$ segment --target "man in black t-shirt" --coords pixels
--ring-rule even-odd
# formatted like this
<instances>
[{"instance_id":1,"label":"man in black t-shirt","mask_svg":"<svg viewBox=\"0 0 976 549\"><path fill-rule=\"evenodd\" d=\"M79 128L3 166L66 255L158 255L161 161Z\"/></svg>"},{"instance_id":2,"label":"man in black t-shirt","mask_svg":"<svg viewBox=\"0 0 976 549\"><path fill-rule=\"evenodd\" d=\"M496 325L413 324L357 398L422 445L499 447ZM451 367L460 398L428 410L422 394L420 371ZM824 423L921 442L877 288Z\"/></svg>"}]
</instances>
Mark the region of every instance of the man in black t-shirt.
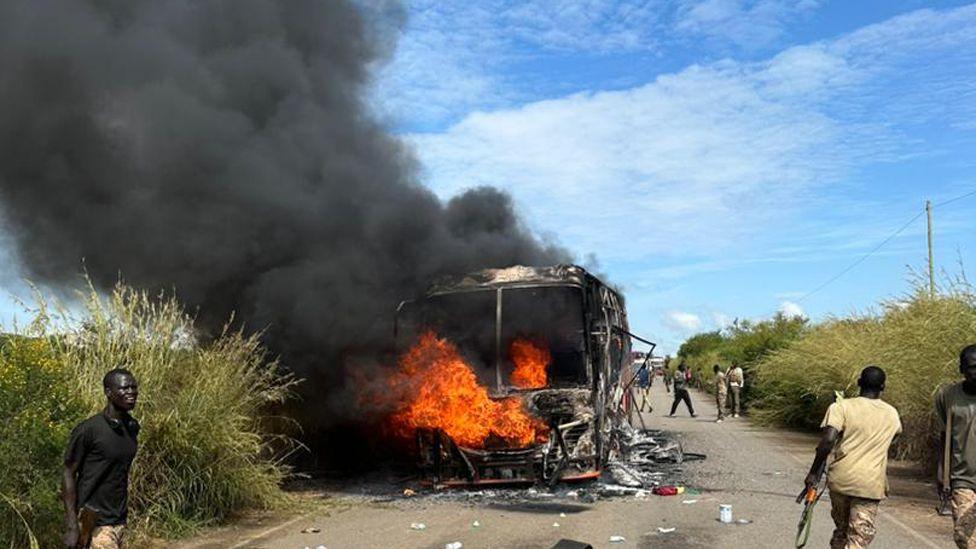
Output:
<instances>
[{"instance_id":1,"label":"man in black t-shirt","mask_svg":"<svg viewBox=\"0 0 976 549\"><path fill-rule=\"evenodd\" d=\"M85 547L90 541L79 537L79 516L86 507L96 515L90 542L90 549L117 549L121 548L127 516L128 476L131 464L136 453L139 423L128 414L135 406L138 395L137 381L128 370L118 368L110 371L103 377L103 387L108 402L102 411L77 425L72 431L65 455L62 498L65 506L66 532L63 539L65 546L72 549Z\"/></svg>"}]
</instances>

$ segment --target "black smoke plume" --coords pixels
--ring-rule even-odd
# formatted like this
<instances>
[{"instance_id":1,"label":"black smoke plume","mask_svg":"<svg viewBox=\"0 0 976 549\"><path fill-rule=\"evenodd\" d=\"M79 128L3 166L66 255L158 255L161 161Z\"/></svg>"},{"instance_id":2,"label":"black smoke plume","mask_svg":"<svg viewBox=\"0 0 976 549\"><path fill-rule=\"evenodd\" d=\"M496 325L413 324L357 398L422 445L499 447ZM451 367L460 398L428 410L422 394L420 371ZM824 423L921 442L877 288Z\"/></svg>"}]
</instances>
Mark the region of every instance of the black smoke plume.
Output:
<instances>
[{"instance_id":1,"label":"black smoke plume","mask_svg":"<svg viewBox=\"0 0 976 549\"><path fill-rule=\"evenodd\" d=\"M27 275L53 286L76 284L82 266L100 287L112 286L120 277L139 287L176 291L181 300L201 313L204 326L217 327L233 310L249 329L267 329L267 343L285 364L310 379L305 396L316 395L315 406L336 415L343 411L324 404L342 386L343 357L389 344L392 311L398 300L418 294L433 277L491 266L565 262L566 252L536 239L521 225L508 196L492 188L476 188L443 204L419 182L413 155L373 117L364 101L372 65L389 54L404 10L392 3L366 8L344 0L0 0L0 205Z\"/></svg>"}]
</instances>

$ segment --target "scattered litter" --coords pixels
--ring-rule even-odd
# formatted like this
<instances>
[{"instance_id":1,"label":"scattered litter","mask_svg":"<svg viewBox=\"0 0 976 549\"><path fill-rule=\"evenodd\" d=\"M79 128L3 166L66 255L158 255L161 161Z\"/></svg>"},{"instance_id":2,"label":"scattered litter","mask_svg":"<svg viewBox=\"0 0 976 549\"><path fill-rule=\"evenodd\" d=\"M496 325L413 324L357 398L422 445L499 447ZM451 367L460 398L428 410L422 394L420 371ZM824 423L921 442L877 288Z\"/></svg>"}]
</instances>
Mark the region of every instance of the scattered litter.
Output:
<instances>
[{"instance_id":1,"label":"scattered litter","mask_svg":"<svg viewBox=\"0 0 976 549\"><path fill-rule=\"evenodd\" d=\"M406 497L412 497L416 495L415 491L409 488L403 490L403 496Z\"/></svg>"},{"instance_id":2,"label":"scattered litter","mask_svg":"<svg viewBox=\"0 0 976 549\"><path fill-rule=\"evenodd\" d=\"M301 533L307 534L312 533L319 533L321 532L320 528L316 527L308 527L301 530Z\"/></svg>"},{"instance_id":3,"label":"scattered litter","mask_svg":"<svg viewBox=\"0 0 976 549\"><path fill-rule=\"evenodd\" d=\"M658 527L657 530L660 533L665 534L674 532L677 529L674 527L666 528L662 527Z\"/></svg>"},{"instance_id":4,"label":"scattered litter","mask_svg":"<svg viewBox=\"0 0 976 549\"><path fill-rule=\"evenodd\" d=\"M719 518L720 522L729 524L733 522L732 505L726 504L719 504Z\"/></svg>"},{"instance_id":5,"label":"scattered litter","mask_svg":"<svg viewBox=\"0 0 976 549\"><path fill-rule=\"evenodd\" d=\"M652 491L655 495L664 496L672 496L682 494L685 492L684 487L680 486L657 486Z\"/></svg>"},{"instance_id":6,"label":"scattered litter","mask_svg":"<svg viewBox=\"0 0 976 549\"><path fill-rule=\"evenodd\" d=\"M481 525L479 521L476 520L472 522L472 527L480 527Z\"/></svg>"},{"instance_id":7,"label":"scattered litter","mask_svg":"<svg viewBox=\"0 0 976 549\"><path fill-rule=\"evenodd\" d=\"M425 530L426 528L426 524L422 523L411 523L410 528L414 530Z\"/></svg>"},{"instance_id":8,"label":"scattered litter","mask_svg":"<svg viewBox=\"0 0 976 549\"><path fill-rule=\"evenodd\" d=\"M700 500L696 499L689 499L687 500L683 500L682 503L688 505L697 503Z\"/></svg>"},{"instance_id":9,"label":"scattered litter","mask_svg":"<svg viewBox=\"0 0 976 549\"><path fill-rule=\"evenodd\" d=\"M562 512L558 515L562 518L565 518L567 516L566 513Z\"/></svg>"},{"instance_id":10,"label":"scattered litter","mask_svg":"<svg viewBox=\"0 0 976 549\"><path fill-rule=\"evenodd\" d=\"M637 490L634 494L635 499L646 499L649 493L645 490Z\"/></svg>"},{"instance_id":11,"label":"scattered litter","mask_svg":"<svg viewBox=\"0 0 976 549\"><path fill-rule=\"evenodd\" d=\"M566 497L575 499L579 497L579 495L577 491L573 490L566 493Z\"/></svg>"},{"instance_id":12,"label":"scattered litter","mask_svg":"<svg viewBox=\"0 0 976 549\"><path fill-rule=\"evenodd\" d=\"M741 518L736 520L736 524L743 525L751 524L754 521L747 519L743 519Z\"/></svg>"},{"instance_id":13,"label":"scattered litter","mask_svg":"<svg viewBox=\"0 0 976 549\"><path fill-rule=\"evenodd\" d=\"M611 535L609 539L610 544L611 543L621 543L626 541L626 539L624 536L616 535Z\"/></svg>"},{"instance_id":14,"label":"scattered litter","mask_svg":"<svg viewBox=\"0 0 976 549\"><path fill-rule=\"evenodd\" d=\"M326 546L322 545L320 545L315 548L317 549L327 549Z\"/></svg>"},{"instance_id":15,"label":"scattered litter","mask_svg":"<svg viewBox=\"0 0 976 549\"><path fill-rule=\"evenodd\" d=\"M552 526L555 528L561 527L560 526L560 524L558 522L554 522Z\"/></svg>"},{"instance_id":16,"label":"scattered litter","mask_svg":"<svg viewBox=\"0 0 976 549\"><path fill-rule=\"evenodd\" d=\"M463 543L459 541L449 543L445 544L444 549L462 549L463 545Z\"/></svg>"}]
</instances>

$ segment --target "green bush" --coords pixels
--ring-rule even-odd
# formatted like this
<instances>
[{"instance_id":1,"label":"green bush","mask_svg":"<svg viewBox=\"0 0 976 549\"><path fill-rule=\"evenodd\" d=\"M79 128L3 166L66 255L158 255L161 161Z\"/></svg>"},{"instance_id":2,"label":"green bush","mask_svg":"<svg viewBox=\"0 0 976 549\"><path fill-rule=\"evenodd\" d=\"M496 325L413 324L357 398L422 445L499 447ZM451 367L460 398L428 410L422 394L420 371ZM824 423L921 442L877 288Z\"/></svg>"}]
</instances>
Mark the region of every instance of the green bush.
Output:
<instances>
[{"instance_id":1,"label":"green bush","mask_svg":"<svg viewBox=\"0 0 976 549\"><path fill-rule=\"evenodd\" d=\"M9 338L0 352L0 412L15 419L0 426L0 468L3 472L0 491L14 503L0 508L0 546L22 546L25 540L24 520L45 546L56 546L63 513L58 498L63 449L70 429L80 420L100 410L106 404L100 381L107 370L120 366L129 368L140 382L140 402L133 415L142 423L139 449L130 478L130 523L135 535L180 536L246 508L266 508L284 501L279 487L288 470L280 462L280 439L269 433L264 415L271 406L285 399L294 380L280 374L277 365L267 357L257 338L228 328L205 345L197 343L192 320L173 299L155 298L121 285L104 299L93 290L86 294L84 313L79 321L65 314L49 315L45 304L25 336Z\"/></svg>"},{"instance_id":2,"label":"green bush","mask_svg":"<svg viewBox=\"0 0 976 549\"><path fill-rule=\"evenodd\" d=\"M770 319L757 322L746 320L736 320L732 325L721 331L706 332L690 337L678 350L679 361L672 361L672 366L683 360L692 372L701 371L704 386L711 391L714 374L713 365L718 364L726 370L733 361L743 367L746 378L746 389L743 395L744 402L750 402L761 389L754 383L754 365L770 353L788 345L799 338L807 328L808 322L806 318L786 315L778 313Z\"/></svg>"}]
</instances>

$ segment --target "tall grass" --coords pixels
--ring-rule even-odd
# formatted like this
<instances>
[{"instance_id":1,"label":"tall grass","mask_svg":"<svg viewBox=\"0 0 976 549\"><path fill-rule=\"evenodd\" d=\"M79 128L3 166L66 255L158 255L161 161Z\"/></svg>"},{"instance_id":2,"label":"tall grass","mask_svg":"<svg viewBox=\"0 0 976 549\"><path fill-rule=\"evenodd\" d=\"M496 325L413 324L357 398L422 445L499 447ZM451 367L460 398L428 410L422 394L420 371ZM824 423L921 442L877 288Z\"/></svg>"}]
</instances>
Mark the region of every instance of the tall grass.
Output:
<instances>
[{"instance_id":1,"label":"tall grass","mask_svg":"<svg viewBox=\"0 0 976 549\"><path fill-rule=\"evenodd\" d=\"M44 547L57 545L62 513L57 495L63 449L71 426L105 406L100 380L107 370L120 366L130 368L140 383L139 405L133 415L141 422L139 449L130 479L130 525L137 535L180 536L246 508L266 508L284 501L279 485L288 472L281 462L281 440L269 432L267 410L287 397L294 380L281 374L275 362L268 357L257 338L229 328L204 343L197 341L193 321L174 299L153 296L121 285L105 298L92 289L83 295L84 309L79 318L61 311L54 313L40 300L36 319L20 336L7 339L0 348L0 410L7 419L0 428L0 491L14 503L0 510L0 546L20 546L27 541L26 529L18 521L21 515Z\"/></svg>"},{"instance_id":2,"label":"tall grass","mask_svg":"<svg viewBox=\"0 0 976 549\"><path fill-rule=\"evenodd\" d=\"M958 354L963 347L976 341L976 300L968 283L959 280L933 297L920 286L904 299L883 303L877 311L828 320L812 327L790 345L768 354L754 366L755 384L754 416L765 422L808 428L817 428L836 390L851 396L857 394L856 380L861 369L870 364L881 366L887 373L887 386L883 398L899 409L905 431L896 448L899 457L929 461L936 445L932 428L934 391L942 384L958 380Z\"/></svg>"}]
</instances>

